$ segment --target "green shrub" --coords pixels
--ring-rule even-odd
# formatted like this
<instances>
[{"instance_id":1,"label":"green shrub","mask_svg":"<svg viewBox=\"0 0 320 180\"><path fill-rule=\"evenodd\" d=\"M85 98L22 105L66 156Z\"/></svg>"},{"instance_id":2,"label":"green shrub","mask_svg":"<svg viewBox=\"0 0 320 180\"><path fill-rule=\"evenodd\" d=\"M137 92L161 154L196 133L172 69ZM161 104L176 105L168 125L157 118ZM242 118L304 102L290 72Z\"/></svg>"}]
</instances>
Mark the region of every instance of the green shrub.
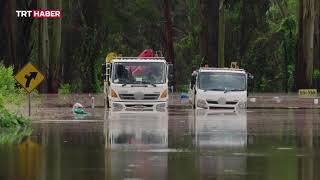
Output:
<instances>
[{"instance_id":1,"label":"green shrub","mask_svg":"<svg viewBox=\"0 0 320 180\"><path fill-rule=\"evenodd\" d=\"M11 67L7 68L2 64L0 64L0 106L2 106L5 104L15 104L17 105L22 103L24 97L23 90L21 89L16 88L15 85L16 82L13 76L13 68Z\"/></svg>"},{"instance_id":2,"label":"green shrub","mask_svg":"<svg viewBox=\"0 0 320 180\"><path fill-rule=\"evenodd\" d=\"M11 112L10 112L4 108L0 108L0 127L10 128L11 127L25 127L30 125L31 124L31 120L20 115L15 114Z\"/></svg>"},{"instance_id":3,"label":"green shrub","mask_svg":"<svg viewBox=\"0 0 320 180\"><path fill-rule=\"evenodd\" d=\"M315 69L313 75L314 79L316 80L320 80L320 69Z\"/></svg>"},{"instance_id":4,"label":"green shrub","mask_svg":"<svg viewBox=\"0 0 320 180\"><path fill-rule=\"evenodd\" d=\"M72 83L71 88L71 92L74 93L81 93L83 88L82 83L81 85L81 81L76 81Z\"/></svg>"},{"instance_id":5,"label":"green shrub","mask_svg":"<svg viewBox=\"0 0 320 180\"><path fill-rule=\"evenodd\" d=\"M179 92L186 93L190 92L189 91L189 89L188 85L183 85L179 88Z\"/></svg>"},{"instance_id":6,"label":"green shrub","mask_svg":"<svg viewBox=\"0 0 320 180\"><path fill-rule=\"evenodd\" d=\"M59 87L58 93L61 95L66 95L71 93L71 85L69 84L61 84L60 89Z\"/></svg>"},{"instance_id":7,"label":"green shrub","mask_svg":"<svg viewBox=\"0 0 320 180\"><path fill-rule=\"evenodd\" d=\"M19 105L23 102L25 95L22 89L16 88L15 84L16 82L13 76L13 68L11 67L6 68L3 64L0 64L0 118L0 127L22 127L30 125L30 119L25 118L20 115L10 112L10 110L11 106L15 106Z\"/></svg>"}]
</instances>

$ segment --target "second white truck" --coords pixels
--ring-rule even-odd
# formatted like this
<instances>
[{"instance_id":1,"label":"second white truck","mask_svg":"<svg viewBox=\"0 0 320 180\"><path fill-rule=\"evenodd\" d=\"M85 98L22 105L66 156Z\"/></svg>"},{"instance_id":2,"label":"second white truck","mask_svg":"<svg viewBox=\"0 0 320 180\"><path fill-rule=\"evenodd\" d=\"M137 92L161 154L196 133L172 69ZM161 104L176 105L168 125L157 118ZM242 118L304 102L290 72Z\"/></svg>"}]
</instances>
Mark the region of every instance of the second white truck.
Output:
<instances>
[{"instance_id":1,"label":"second white truck","mask_svg":"<svg viewBox=\"0 0 320 180\"><path fill-rule=\"evenodd\" d=\"M190 98L193 108L212 109L235 109L238 107L242 108L246 108L247 102L247 83L248 75L243 69L225 68L200 68L194 76L193 78L195 78L193 87L190 91Z\"/></svg>"}]
</instances>

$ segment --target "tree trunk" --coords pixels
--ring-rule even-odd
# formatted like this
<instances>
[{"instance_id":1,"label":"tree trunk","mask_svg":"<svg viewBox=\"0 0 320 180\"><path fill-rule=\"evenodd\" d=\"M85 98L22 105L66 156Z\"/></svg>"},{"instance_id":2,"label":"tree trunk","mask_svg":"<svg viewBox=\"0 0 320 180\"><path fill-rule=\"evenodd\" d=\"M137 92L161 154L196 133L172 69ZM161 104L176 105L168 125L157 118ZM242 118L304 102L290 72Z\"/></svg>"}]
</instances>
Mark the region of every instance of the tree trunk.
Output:
<instances>
[{"instance_id":1,"label":"tree trunk","mask_svg":"<svg viewBox=\"0 0 320 180\"><path fill-rule=\"evenodd\" d=\"M167 52L168 60L169 62L174 63L173 45L172 36L172 29L171 14L170 9L169 0L164 0L164 14L166 22L165 24L166 40Z\"/></svg>"},{"instance_id":2,"label":"tree trunk","mask_svg":"<svg viewBox=\"0 0 320 180\"><path fill-rule=\"evenodd\" d=\"M202 65L206 63L208 63L208 5L207 7L208 2L207 1L209 0L199 0L200 11L200 24L201 28L200 32L199 45L200 53L203 63L202 61Z\"/></svg>"},{"instance_id":3,"label":"tree trunk","mask_svg":"<svg viewBox=\"0 0 320 180\"><path fill-rule=\"evenodd\" d=\"M299 28L298 47L297 51L298 55L296 66L296 83L298 89L305 88L311 88L313 80L313 64L314 50L313 52L314 44L314 28L315 14L314 10L315 0L300 0L299 19Z\"/></svg>"},{"instance_id":4,"label":"tree trunk","mask_svg":"<svg viewBox=\"0 0 320 180\"><path fill-rule=\"evenodd\" d=\"M218 49L218 67L220 68L224 68L225 66L224 52L225 38L225 9L224 0L220 0L219 5L219 31L218 36L219 34Z\"/></svg>"},{"instance_id":5,"label":"tree trunk","mask_svg":"<svg viewBox=\"0 0 320 180\"><path fill-rule=\"evenodd\" d=\"M315 16L314 7L315 3L313 3L317 0L306 0L306 3L304 7L305 9L305 13L304 15L306 19L305 20L305 28L306 32L304 36L305 36L304 40L305 54L306 67L306 71L307 83L308 87L312 87L313 83L313 79L314 63L313 65L314 59L313 60L314 54L314 28Z\"/></svg>"},{"instance_id":6,"label":"tree trunk","mask_svg":"<svg viewBox=\"0 0 320 180\"><path fill-rule=\"evenodd\" d=\"M39 88L40 92L44 93L48 92L48 85L49 65L49 45L48 26L48 19L44 18L40 18L42 19L38 19L39 25L39 43L38 47L39 53L38 58L39 68L41 69L45 76L46 77L44 81ZM47 9L47 0L40 0L42 1L38 1L38 9L43 9L43 10Z\"/></svg>"},{"instance_id":7,"label":"tree trunk","mask_svg":"<svg viewBox=\"0 0 320 180\"><path fill-rule=\"evenodd\" d=\"M16 51L17 64L15 64L15 67L17 67L17 70L21 69L25 64L31 60L30 57L35 43L32 38L32 30L34 19L32 18L18 18L17 21L17 40L16 47L17 53ZM26 0L22 0L24 1L17 1L17 9L36 9L37 5L37 1L35 0L30 0L32 1Z\"/></svg>"},{"instance_id":8,"label":"tree trunk","mask_svg":"<svg viewBox=\"0 0 320 180\"><path fill-rule=\"evenodd\" d=\"M314 46L314 69L320 71L320 1L318 0L316 0L315 3L315 30L314 41L315 39ZM314 83L316 88L320 88L320 80L319 78L314 80L317 81Z\"/></svg>"},{"instance_id":9,"label":"tree trunk","mask_svg":"<svg viewBox=\"0 0 320 180\"><path fill-rule=\"evenodd\" d=\"M242 65L243 64L243 60L247 50L249 43L251 37L249 36L253 33L253 29L256 28L254 23L249 23L252 21L249 10L248 11L248 7L252 7L253 9L253 3L248 0L243 0L241 3L240 18L241 16L240 37L240 42L241 46L239 48L239 53L241 60L240 64Z\"/></svg>"},{"instance_id":10,"label":"tree trunk","mask_svg":"<svg viewBox=\"0 0 320 180\"><path fill-rule=\"evenodd\" d=\"M285 93L288 93L288 66L289 62L288 47L286 39L283 45L284 53L283 71L283 76L284 74L283 81L283 88Z\"/></svg>"},{"instance_id":11,"label":"tree trunk","mask_svg":"<svg viewBox=\"0 0 320 180\"><path fill-rule=\"evenodd\" d=\"M168 61L173 64L174 73L175 71L174 53L172 37L172 29L171 14L169 2L169 0L164 0L164 14L166 22L165 25L166 42L167 56L167 61ZM176 85L175 78L174 76L173 80L174 79L172 83L173 83L174 87Z\"/></svg>"},{"instance_id":12,"label":"tree trunk","mask_svg":"<svg viewBox=\"0 0 320 180\"><path fill-rule=\"evenodd\" d=\"M211 67L218 67L218 52L219 32L219 0L209 0L208 3L208 65Z\"/></svg>"},{"instance_id":13,"label":"tree trunk","mask_svg":"<svg viewBox=\"0 0 320 180\"><path fill-rule=\"evenodd\" d=\"M60 78L61 70L60 72L61 62L61 18L55 18L57 19L53 19L52 32L52 37L51 46L52 46L50 63L49 86L49 91L53 93L57 93L58 91L59 86L60 82ZM62 0L55 0L57 1L53 1L53 8L56 9L61 10L62 8Z\"/></svg>"},{"instance_id":14,"label":"tree trunk","mask_svg":"<svg viewBox=\"0 0 320 180\"><path fill-rule=\"evenodd\" d=\"M6 42L5 45L5 50L6 48L5 55L6 57L4 63L7 65L12 65L16 64L17 60L16 59L16 11L15 13L16 7L16 2L12 0L6 0L5 5L4 12L5 10L3 17L1 17L5 19L3 21L5 32L5 38L4 36Z\"/></svg>"},{"instance_id":15,"label":"tree trunk","mask_svg":"<svg viewBox=\"0 0 320 180\"><path fill-rule=\"evenodd\" d=\"M278 7L279 7L281 14L283 17L287 17L288 15L288 9L286 0L274 0Z\"/></svg>"}]
</instances>

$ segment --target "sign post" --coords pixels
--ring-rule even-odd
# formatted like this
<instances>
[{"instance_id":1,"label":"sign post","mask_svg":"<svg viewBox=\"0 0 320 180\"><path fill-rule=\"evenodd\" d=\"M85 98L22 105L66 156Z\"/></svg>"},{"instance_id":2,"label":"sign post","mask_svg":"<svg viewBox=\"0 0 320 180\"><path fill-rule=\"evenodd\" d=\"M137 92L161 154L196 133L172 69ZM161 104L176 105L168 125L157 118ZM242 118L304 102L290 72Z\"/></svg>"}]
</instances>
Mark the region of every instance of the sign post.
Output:
<instances>
[{"instance_id":1,"label":"sign post","mask_svg":"<svg viewBox=\"0 0 320 180\"><path fill-rule=\"evenodd\" d=\"M28 113L30 118L31 114L31 95L29 92L28 97L28 109L29 113Z\"/></svg>"},{"instance_id":2,"label":"sign post","mask_svg":"<svg viewBox=\"0 0 320 180\"><path fill-rule=\"evenodd\" d=\"M27 63L20 71L20 72L16 74L15 78L18 83L25 89L28 94L28 100L29 112L29 116L31 116L31 95L30 93L43 81L45 77L44 76L35 66L30 63Z\"/></svg>"}]
</instances>

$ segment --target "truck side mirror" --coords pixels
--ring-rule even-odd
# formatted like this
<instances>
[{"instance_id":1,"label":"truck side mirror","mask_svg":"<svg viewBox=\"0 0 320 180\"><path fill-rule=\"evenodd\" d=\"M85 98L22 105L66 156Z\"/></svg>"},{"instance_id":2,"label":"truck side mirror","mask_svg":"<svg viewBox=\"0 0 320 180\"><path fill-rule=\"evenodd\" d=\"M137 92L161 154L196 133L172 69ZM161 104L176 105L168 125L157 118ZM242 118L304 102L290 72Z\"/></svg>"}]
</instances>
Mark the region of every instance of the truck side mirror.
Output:
<instances>
[{"instance_id":1,"label":"truck side mirror","mask_svg":"<svg viewBox=\"0 0 320 180\"><path fill-rule=\"evenodd\" d=\"M106 64L102 64L101 67L101 77L104 81L106 78Z\"/></svg>"},{"instance_id":2,"label":"truck side mirror","mask_svg":"<svg viewBox=\"0 0 320 180\"><path fill-rule=\"evenodd\" d=\"M248 74L248 78L252 80L254 79L254 76L250 73L246 73Z\"/></svg>"},{"instance_id":3,"label":"truck side mirror","mask_svg":"<svg viewBox=\"0 0 320 180\"><path fill-rule=\"evenodd\" d=\"M248 84L252 84L250 85L254 86L254 80L253 82L254 76L252 74L247 72L247 76L250 81L247 82L251 82ZM247 98L249 95L249 90L247 89ZM250 91L253 91L253 87L252 90ZM249 87L247 84L248 87L247 88Z\"/></svg>"}]
</instances>

